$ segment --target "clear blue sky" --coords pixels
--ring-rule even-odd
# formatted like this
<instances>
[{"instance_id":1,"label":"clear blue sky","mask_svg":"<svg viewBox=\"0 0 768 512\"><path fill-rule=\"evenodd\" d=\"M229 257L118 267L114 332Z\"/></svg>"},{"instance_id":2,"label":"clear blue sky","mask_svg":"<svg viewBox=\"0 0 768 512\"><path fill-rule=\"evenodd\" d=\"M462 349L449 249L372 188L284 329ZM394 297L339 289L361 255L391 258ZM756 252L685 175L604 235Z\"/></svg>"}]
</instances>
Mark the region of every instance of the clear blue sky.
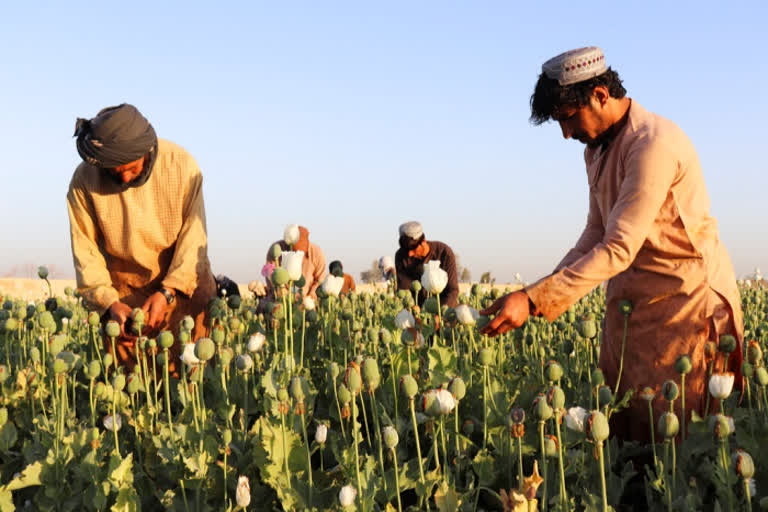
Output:
<instances>
[{"instance_id":1,"label":"clear blue sky","mask_svg":"<svg viewBox=\"0 0 768 512\"><path fill-rule=\"evenodd\" d=\"M528 100L543 61L565 50L586 45L600 45L634 100L681 125L698 149L721 234L740 276L768 263L768 177L764 139L768 114L767 2L644 2L631 7L623 2L527 2L460 1L376 2L72 2L4 2L0 10L0 90L2 163L0 167L0 275L26 263L57 265L60 276L73 276L65 193L78 159L72 134L76 117L93 117L100 108L122 102L134 103L154 125L159 135L187 147L203 169L210 255L215 271L243 281L258 277L265 251L289 223L304 223L329 260L340 258L356 278L378 256L395 253L398 224L421 219L428 237L449 243L476 279L488 269L501 281L519 271L527 281L549 272L580 234L587 211L587 188L580 143L563 140L556 125L533 126L528 123Z\"/></svg>"}]
</instances>

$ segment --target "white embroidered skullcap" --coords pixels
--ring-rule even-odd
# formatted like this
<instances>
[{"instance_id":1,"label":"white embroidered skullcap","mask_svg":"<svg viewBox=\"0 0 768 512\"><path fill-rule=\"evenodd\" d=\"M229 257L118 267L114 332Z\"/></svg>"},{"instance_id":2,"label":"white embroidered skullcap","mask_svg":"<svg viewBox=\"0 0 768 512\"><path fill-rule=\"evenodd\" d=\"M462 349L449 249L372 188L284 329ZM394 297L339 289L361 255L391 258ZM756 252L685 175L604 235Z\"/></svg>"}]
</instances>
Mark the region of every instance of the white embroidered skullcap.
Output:
<instances>
[{"instance_id":1,"label":"white embroidered skullcap","mask_svg":"<svg viewBox=\"0 0 768 512\"><path fill-rule=\"evenodd\" d=\"M414 240L419 238L423 235L423 231L422 226L419 222L415 221L411 221L400 225L399 230L399 235L401 236L405 235Z\"/></svg>"},{"instance_id":2,"label":"white embroidered skullcap","mask_svg":"<svg viewBox=\"0 0 768 512\"><path fill-rule=\"evenodd\" d=\"M607 70L604 54L600 48L592 46L568 51L550 59L542 65L542 70L549 78L558 80L559 84L563 86L581 82L590 79L603 73Z\"/></svg>"},{"instance_id":3,"label":"white embroidered skullcap","mask_svg":"<svg viewBox=\"0 0 768 512\"><path fill-rule=\"evenodd\" d=\"M382 256L379 260L378 265L380 269L385 270L390 269L395 267L394 261L393 260L391 256Z\"/></svg>"}]
</instances>

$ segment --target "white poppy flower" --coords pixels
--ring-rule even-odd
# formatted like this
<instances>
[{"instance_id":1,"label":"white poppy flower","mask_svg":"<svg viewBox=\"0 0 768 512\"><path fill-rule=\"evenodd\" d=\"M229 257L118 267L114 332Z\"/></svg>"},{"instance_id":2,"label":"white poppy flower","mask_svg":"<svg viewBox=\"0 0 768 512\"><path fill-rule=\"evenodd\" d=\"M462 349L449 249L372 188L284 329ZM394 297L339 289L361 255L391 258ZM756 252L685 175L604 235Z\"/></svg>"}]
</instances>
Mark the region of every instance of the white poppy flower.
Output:
<instances>
[{"instance_id":1,"label":"white poppy flower","mask_svg":"<svg viewBox=\"0 0 768 512\"><path fill-rule=\"evenodd\" d=\"M298 224L291 224L286 226L284 230L284 241L288 244L292 246L299 240L300 236L300 232Z\"/></svg>"},{"instance_id":2,"label":"white poppy flower","mask_svg":"<svg viewBox=\"0 0 768 512\"><path fill-rule=\"evenodd\" d=\"M566 425L569 429L579 432L584 432L585 425L584 424L586 419L589 414L587 410L581 407L572 407L567 410L567 414L565 415Z\"/></svg>"},{"instance_id":3,"label":"white poppy flower","mask_svg":"<svg viewBox=\"0 0 768 512\"><path fill-rule=\"evenodd\" d=\"M714 373L710 378L708 388L711 395L715 398L722 400L727 398L731 394L734 383L734 374L729 372L730 373Z\"/></svg>"},{"instance_id":4,"label":"white poppy flower","mask_svg":"<svg viewBox=\"0 0 768 512\"><path fill-rule=\"evenodd\" d=\"M416 324L414 316L407 310L403 309L396 315L395 320L395 324L398 329L403 330L410 328L414 328Z\"/></svg>"},{"instance_id":5,"label":"white poppy flower","mask_svg":"<svg viewBox=\"0 0 768 512\"><path fill-rule=\"evenodd\" d=\"M200 361L195 354L195 343L186 343L180 357L180 358L184 364L191 367L199 364Z\"/></svg>"},{"instance_id":6,"label":"white poppy flower","mask_svg":"<svg viewBox=\"0 0 768 512\"><path fill-rule=\"evenodd\" d=\"M311 311L315 309L316 308L316 304L313 298L309 296L305 296L303 299L303 306L306 311Z\"/></svg>"},{"instance_id":7,"label":"white poppy flower","mask_svg":"<svg viewBox=\"0 0 768 512\"><path fill-rule=\"evenodd\" d=\"M119 431L122 426L122 421L121 414L117 413L118 414L105 416L103 420L103 424L105 428L110 431Z\"/></svg>"},{"instance_id":8,"label":"white poppy flower","mask_svg":"<svg viewBox=\"0 0 768 512\"><path fill-rule=\"evenodd\" d=\"M260 352L263 348L266 342L266 338L263 333L257 332L249 337L247 345L247 350L252 353Z\"/></svg>"},{"instance_id":9,"label":"white poppy flower","mask_svg":"<svg viewBox=\"0 0 768 512\"><path fill-rule=\"evenodd\" d=\"M288 273L290 280L295 281L299 280L302 276L302 264L304 257L304 251L285 251L281 253L281 267L285 269Z\"/></svg>"},{"instance_id":10,"label":"white poppy flower","mask_svg":"<svg viewBox=\"0 0 768 512\"><path fill-rule=\"evenodd\" d=\"M315 441L319 444L324 444L327 438L328 428L326 424L320 424L317 428L315 434Z\"/></svg>"},{"instance_id":11,"label":"white poppy flower","mask_svg":"<svg viewBox=\"0 0 768 512\"><path fill-rule=\"evenodd\" d=\"M446 389L438 389L435 398L439 406L440 412L443 415L447 415L451 413L455 407L456 403L455 399L451 393Z\"/></svg>"},{"instance_id":12,"label":"white poppy flower","mask_svg":"<svg viewBox=\"0 0 768 512\"><path fill-rule=\"evenodd\" d=\"M345 485L341 490L339 494L339 501L342 507L347 507L353 505L357 495L357 490L354 486L350 485Z\"/></svg>"},{"instance_id":13,"label":"white poppy flower","mask_svg":"<svg viewBox=\"0 0 768 512\"><path fill-rule=\"evenodd\" d=\"M421 283L423 287L427 292L438 296L445 288L448 282L448 275L446 271L440 268L440 260L430 260L424 267L424 272L421 278Z\"/></svg>"},{"instance_id":14,"label":"white poppy flower","mask_svg":"<svg viewBox=\"0 0 768 512\"><path fill-rule=\"evenodd\" d=\"M245 508L250 504L251 500L251 495L248 476L241 476L238 478L238 482L236 490L236 502L238 507Z\"/></svg>"},{"instance_id":15,"label":"white poppy flower","mask_svg":"<svg viewBox=\"0 0 768 512\"><path fill-rule=\"evenodd\" d=\"M323 282L321 286L326 295L331 296L338 296L342 288L345 280L341 277L337 277L331 274L329 274Z\"/></svg>"},{"instance_id":16,"label":"white poppy flower","mask_svg":"<svg viewBox=\"0 0 768 512\"><path fill-rule=\"evenodd\" d=\"M462 304L454 308L458 322L463 325L474 325L479 317L479 313L476 309L464 304Z\"/></svg>"}]
</instances>

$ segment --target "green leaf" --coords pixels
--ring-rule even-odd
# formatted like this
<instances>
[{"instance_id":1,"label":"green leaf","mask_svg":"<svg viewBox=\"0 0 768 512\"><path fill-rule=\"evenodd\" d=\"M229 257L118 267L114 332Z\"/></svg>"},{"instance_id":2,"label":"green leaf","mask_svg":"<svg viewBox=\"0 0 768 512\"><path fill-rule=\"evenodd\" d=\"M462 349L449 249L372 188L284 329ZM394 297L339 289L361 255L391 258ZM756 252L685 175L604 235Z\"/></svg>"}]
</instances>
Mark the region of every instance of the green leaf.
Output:
<instances>
[{"instance_id":1,"label":"green leaf","mask_svg":"<svg viewBox=\"0 0 768 512\"><path fill-rule=\"evenodd\" d=\"M141 508L138 496L134 488L130 487L119 490L115 504L109 509L113 512L137 512Z\"/></svg>"},{"instance_id":2,"label":"green leaf","mask_svg":"<svg viewBox=\"0 0 768 512\"><path fill-rule=\"evenodd\" d=\"M457 361L455 353L452 348L445 346L436 346L428 350L428 366L431 377L431 387L438 387L447 382L457 374Z\"/></svg>"},{"instance_id":3,"label":"green leaf","mask_svg":"<svg viewBox=\"0 0 768 512\"><path fill-rule=\"evenodd\" d=\"M449 486L444 480L438 487L434 495L436 506L440 512L452 512L457 510L461 504L461 501L459 496L454 489Z\"/></svg>"},{"instance_id":4,"label":"green leaf","mask_svg":"<svg viewBox=\"0 0 768 512\"><path fill-rule=\"evenodd\" d=\"M40 476L43 466L42 461L37 461L24 468L20 475L12 480L7 484L0 488L5 491L11 491L41 484Z\"/></svg>"},{"instance_id":5,"label":"green leaf","mask_svg":"<svg viewBox=\"0 0 768 512\"><path fill-rule=\"evenodd\" d=\"M0 430L0 452L8 452L15 444L18 438L17 430L13 422L9 420Z\"/></svg>"},{"instance_id":6,"label":"green leaf","mask_svg":"<svg viewBox=\"0 0 768 512\"><path fill-rule=\"evenodd\" d=\"M472 466L479 479L479 485L489 487L495 480L497 475L494 466L494 458L486 451L480 451L475 457L472 462Z\"/></svg>"},{"instance_id":7,"label":"green leaf","mask_svg":"<svg viewBox=\"0 0 768 512\"><path fill-rule=\"evenodd\" d=\"M5 488L0 488L0 512L14 512L16 509L13 503L12 495L11 491Z\"/></svg>"},{"instance_id":8,"label":"green leaf","mask_svg":"<svg viewBox=\"0 0 768 512\"><path fill-rule=\"evenodd\" d=\"M109 466L109 481L118 489L122 489L126 486L132 486L133 480L132 466L133 454L129 453L127 457L123 458L114 455L110 457Z\"/></svg>"}]
</instances>

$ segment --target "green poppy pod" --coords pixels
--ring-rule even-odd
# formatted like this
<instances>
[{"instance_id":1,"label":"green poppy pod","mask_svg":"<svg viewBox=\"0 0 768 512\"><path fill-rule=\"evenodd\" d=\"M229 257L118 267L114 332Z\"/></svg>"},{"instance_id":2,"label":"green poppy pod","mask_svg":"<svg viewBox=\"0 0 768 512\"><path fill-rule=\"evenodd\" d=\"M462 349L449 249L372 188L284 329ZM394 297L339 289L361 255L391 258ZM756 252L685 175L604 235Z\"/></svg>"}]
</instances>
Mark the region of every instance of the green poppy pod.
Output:
<instances>
[{"instance_id":1,"label":"green poppy pod","mask_svg":"<svg viewBox=\"0 0 768 512\"><path fill-rule=\"evenodd\" d=\"M590 339L594 338L597 334L597 323L593 320L583 320L579 325L579 331L581 335L585 338Z\"/></svg>"},{"instance_id":2,"label":"green poppy pod","mask_svg":"<svg viewBox=\"0 0 768 512\"><path fill-rule=\"evenodd\" d=\"M105 330L106 335L111 338L117 338L120 334L120 326L115 320L111 320L106 323Z\"/></svg>"},{"instance_id":3,"label":"green poppy pod","mask_svg":"<svg viewBox=\"0 0 768 512\"><path fill-rule=\"evenodd\" d=\"M672 401L677 399L680 395L679 388L675 381L670 380L666 380L663 384L661 390L662 394L667 401Z\"/></svg>"},{"instance_id":4,"label":"green poppy pod","mask_svg":"<svg viewBox=\"0 0 768 512\"><path fill-rule=\"evenodd\" d=\"M609 437L610 431L608 421L601 411L592 411L587 418L585 422L585 430L588 438L597 443L600 443L604 441Z\"/></svg>"},{"instance_id":5,"label":"green poppy pod","mask_svg":"<svg viewBox=\"0 0 768 512\"><path fill-rule=\"evenodd\" d=\"M97 378L101 372L101 363L97 360L93 360L88 364L87 371L87 377L92 380Z\"/></svg>"},{"instance_id":6,"label":"green poppy pod","mask_svg":"<svg viewBox=\"0 0 768 512\"><path fill-rule=\"evenodd\" d=\"M742 362L742 375L746 378L752 378L754 374L754 366L747 361Z\"/></svg>"},{"instance_id":7,"label":"green poppy pod","mask_svg":"<svg viewBox=\"0 0 768 512\"><path fill-rule=\"evenodd\" d=\"M555 410L562 410L565 405L565 394L562 388L558 386L553 386L549 388L547 394L547 398L551 407Z\"/></svg>"},{"instance_id":8,"label":"green poppy pod","mask_svg":"<svg viewBox=\"0 0 768 512\"><path fill-rule=\"evenodd\" d=\"M558 446L556 437L547 434L544 438L544 452L547 458L553 458L558 456Z\"/></svg>"},{"instance_id":9,"label":"green poppy pod","mask_svg":"<svg viewBox=\"0 0 768 512\"><path fill-rule=\"evenodd\" d=\"M467 418L462 424L462 431L466 437L470 437L474 434L476 427L476 421L471 418Z\"/></svg>"},{"instance_id":10,"label":"green poppy pod","mask_svg":"<svg viewBox=\"0 0 768 512\"><path fill-rule=\"evenodd\" d=\"M533 400L533 414L535 418L539 421L546 421L553 417L553 411L552 407L548 403L545 394L540 394Z\"/></svg>"},{"instance_id":11,"label":"green poppy pod","mask_svg":"<svg viewBox=\"0 0 768 512\"><path fill-rule=\"evenodd\" d=\"M227 446L231 443L233 438L233 434L231 429L224 429L222 433L222 440L225 446Z\"/></svg>"},{"instance_id":12,"label":"green poppy pod","mask_svg":"<svg viewBox=\"0 0 768 512\"><path fill-rule=\"evenodd\" d=\"M592 381L592 385L595 386L603 385L605 382L605 378L603 373L601 369L597 368L592 371L591 375Z\"/></svg>"},{"instance_id":13,"label":"green poppy pod","mask_svg":"<svg viewBox=\"0 0 768 512\"><path fill-rule=\"evenodd\" d=\"M400 391L403 396L409 399L413 399L418 392L418 385L415 379L411 375L407 374L400 377Z\"/></svg>"},{"instance_id":14,"label":"green poppy pod","mask_svg":"<svg viewBox=\"0 0 768 512\"><path fill-rule=\"evenodd\" d=\"M109 368L113 363L113 357L111 353L108 353L103 356L102 361L105 368Z\"/></svg>"},{"instance_id":15,"label":"green poppy pod","mask_svg":"<svg viewBox=\"0 0 768 512\"><path fill-rule=\"evenodd\" d=\"M38 269L38 275L40 279L45 279L48 277L49 273L48 269L44 266L39 266Z\"/></svg>"},{"instance_id":16,"label":"green poppy pod","mask_svg":"<svg viewBox=\"0 0 768 512\"><path fill-rule=\"evenodd\" d=\"M737 347L737 342L736 338L732 335L728 334L720 335L719 341L718 350L724 353L729 354L735 351Z\"/></svg>"},{"instance_id":17,"label":"green poppy pod","mask_svg":"<svg viewBox=\"0 0 768 512\"><path fill-rule=\"evenodd\" d=\"M290 276L287 270L281 267L277 267L273 272L271 276L272 283L276 286L282 286L286 284L290 281Z\"/></svg>"},{"instance_id":18,"label":"green poppy pod","mask_svg":"<svg viewBox=\"0 0 768 512\"><path fill-rule=\"evenodd\" d=\"M736 473L744 479L748 479L753 477L755 473L755 465L751 456L746 452L742 450L738 450L733 454L733 459Z\"/></svg>"},{"instance_id":19,"label":"green poppy pod","mask_svg":"<svg viewBox=\"0 0 768 512\"><path fill-rule=\"evenodd\" d=\"M58 358L54 360L53 366L53 370L55 374L61 374L67 372L68 368L68 366L64 360Z\"/></svg>"},{"instance_id":20,"label":"green poppy pod","mask_svg":"<svg viewBox=\"0 0 768 512\"><path fill-rule=\"evenodd\" d=\"M348 404L352 399L352 395L349 389L343 383L338 386L338 398L342 404Z\"/></svg>"},{"instance_id":21,"label":"green poppy pod","mask_svg":"<svg viewBox=\"0 0 768 512\"><path fill-rule=\"evenodd\" d=\"M30 350L30 357L34 363L40 363L41 358L41 354L39 348L37 347L32 347Z\"/></svg>"},{"instance_id":22,"label":"green poppy pod","mask_svg":"<svg viewBox=\"0 0 768 512\"><path fill-rule=\"evenodd\" d=\"M286 388L282 387L277 390L277 399L282 402L285 402L289 400L289 394Z\"/></svg>"},{"instance_id":23,"label":"green poppy pod","mask_svg":"<svg viewBox=\"0 0 768 512\"><path fill-rule=\"evenodd\" d=\"M13 317L9 317L11 318L6 319L4 325L4 330L7 332L12 332L18 329L19 323L17 319Z\"/></svg>"},{"instance_id":24,"label":"green poppy pod","mask_svg":"<svg viewBox=\"0 0 768 512\"><path fill-rule=\"evenodd\" d=\"M238 295L231 295L227 300L228 305L231 309L235 310L239 309L242 303L242 298Z\"/></svg>"},{"instance_id":25,"label":"green poppy pod","mask_svg":"<svg viewBox=\"0 0 768 512\"><path fill-rule=\"evenodd\" d=\"M269 255L269 259L273 261L278 261L281 255L282 251L280 244L276 243L270 247Z\"/></svg>"},{"instance_id":26,"label":"green poppy pod","mask_svg":"<svg viewBox=\"0 0 768 512\"><path fill-rule=\"evenodd\" d=\"M385 446L390 450L395 448L398 444L399 440L399 436L396 429L392 426L387 426L383 428L382 434Z\"/></svg>"},{"instance_id":27,"label":"green poppy pod","mask_svg":"<svg viewBox=\"0 0 768 512\"><path fill-rule=\"evenodd\" d=\"M306 381L303 376L295 376L291 378L290 387L290 394L293 399L297 402L302 402L305 398L305 388L308 388Z\"/></svg>"},{"instance_id":28,"label":"green poppy pod","mask_svg":"<svg viewBox=\"0 0 768 512\"><path fill-rule=\"evenodd\" d=\"M678 373L682 375L688 374L692 369L692 363L690 357L686 354L685 354L678 357L675 364L675 368Z\"/></svg>"},{"instance_id":29,"label":"green poppy pod","mask_svg":"<svg viewBox=\"0 0 768 512\"><path fill-rule=\"evenodd\" d=\"M174 341L174 337L172 332L167 330L163 330L158 336L158 341L160 345L163 349L170 349L173 345Z\"/></svg>"},{"instance_id":30,"label":"green poppy pod","mask_svg":"<svg viewBox=\"0 0 768 512\"><path fill-rule=\"evenodd\" d=\"M550 382L559 382L563 375L563 369L561 365L556 361L549 361L546 365L544 369L545 378Z\"/></svg>"},{"instance_id":31,"label":"green poppy pod","mask_svg":"<svg viewBox=\"0 0 768 512\"><path fill-rule=\"evenodd\" d=\"M234 357L234 352L231 347L225 347L220 350L219 358L220 364L225 367L229 366Z\"/></svg>"},{"instance_id":32,"label":"green poppy pod","mask_svg":"<svg viewBox=\"0 0 768 512\"><path fill-rule=\"evenodd\" d=\"M191 332L189 331L184 330L180 330L178 336L179 342L182 347L191 342Z\"/></svg>"},{"instance_id":33,"label":"green poppy pod","mask_svg":"<svg viewBox=\"0 0 768 512\"><path fill-rule=\"evenodd\" d=\"M216 348L214 342L209 338L204 337L199 339L196 343L194 352L196 357L202 361L207 361L211 359L215 353Z\"/></svg>"},{"instance_id":34,"label":"green poppy pod","mask_svg":"<svg viewBox=\"0 0 768 512\"><path fill-rule=\"evenodd\" d=\"M602 385L598 388L598 402L600 409L611 403L613 399L613 395L611 390L608 386Z\"/></svg>"},{"instance_id":35,"label":"green poppy pod","mask_svg":"<svg viewBox=\"0 0 768 512\"><path fill-rule=\"evenodd\" d=\"M492 349L486 347L481 350L479 356L480 364L483 366L489 366L493 363L494 359L494 354Z\"/></svg>"},{"instance_id":36,"label":"green poppy pod","mask_svg":"<svg viewBox=\"0 0 768 512\"><path fill-rule=\"evenodd\" d=\"M119 373L114 376L112 380L112 386L115 391L121 391L125 388L126 382L126 378L123 374Z\"/></svg>"},{"instance_id":37,"label":"green poppy pod","mask_svg":"<svg viewBox=\"0 0 768 512\"><path fill-rule=\"evenodd\" d=\"M633 310L633 305L631 301L626 299L623 299L619 301L618 307L619 311L623 316L630 316Z\"/></svg>"},{"instance_id":38,"label":"green poppy pod","mask_svg":"<svg viewBox=\"0 0 768 512\"><path fill-rule=\"evenodd\" d=\"M420 281L419 280L415 280L411 282L411 289L414 293L418 294L421 289L422 289L422 285Z\"/></svg>"},{"instance_id":39,"label":"green poppy pod","mask_svg":"<svg viewBox=\"0 0 768 512\"><path fill-rule=\"evenodd\" d=\"M213 341L216 345L220 345L225 342L226 336L226 331L222 328L218 326L211 330L211 337Z\"/></svg>"},{"instance_id":40,"label":"green poppy pod","mask_svg":"<svg viewBox=\"0 0 768 512\"><path fill-rule=\"evenodd\" d=\"M331 362L328 366L328 374L331 380L334 380L339 376L340 372L340 368L337 362Z\"/></svg>"},{"instance_id":41,"label":"green poppy pod","mask_svg":"<svg viewBox=\"0 0 768 512\"><path fill-rule=\"evenodd\" d=\"M381 376L377 362L374 358L366 358L363 363L362 368L362 372L365 385L368 390L372 392L378 388L381 380Z\"/></svg>"},{"instance_id":42,"label":"green poppy pod","mask_svg":"<svg viewBox=\"0 0 768 512\"><path fill-rule=\"evenodd\" d=\"M666 439L672 439L678 434L680 426L678 418L673 412L664 412L659 418L657 426L657 431Z\"/></svg>"},{"instance_id":43,"label":"green poppy pod","mask_svg":"<svg viewBox=\"0 0 768 512\"><path fill-rule=\"evenodd\" d=\"M448 391L454 396L454 398L458 401L462 400L466 395L466 384L460 376L457 376L450 380L448 387Z\"/></svg>"},{"instance_id":44,"label":"green poppy pod","mask_svg":"<svg viewBox=\"0 0 768 512\"><path fill-rule=\"evenodd\" d=\"M354 362L350 362L346 369L345 373L344 382L348 388L353 394L357 395L362 389L362 378L359 366Z\"/></svg>"},{"instance_id":45,"label":"green poppy pod","mask_svg":"<svg viewBox=\"0 0 768 512\"><path fill-rule=\"evenodd\" d=\"M294 281L294 286L300 289L301 289L305 286L306 282L304 275L301 275L298 279Z\"/></svg>"},{"instance_id":46,"label":"green poppy pod","mask_svg":"<svg viewBox=\"0 0 768 512\"><path fill-rule=\"evenodd\" d=\"M50 311L43 311L38 318L38 322L41 328L42 328L50 333L56 332L57 328L57 325L54 317Z\"/></svg>"},{"instance_id":47,"label":"green poppy pod","mask_svg":"<svg viewBox=\"0 0 768 512\"><path fill-rule=\"evenodd\" d=\"M195 322L191 315L187 315L185 316L184 316L180 323L181 329L192 332L191 331L195 326Z\"/></svg>"},{"instance_id":48,"label":"green poppy pod","mask_svg":"<svg viewBox=\"0 0 768 512\"><path fill-rule=\"evenodd\" d=\"M759 366L755 371L755 381L762 387L768 386L768 370L763 366Z\"/></svg>"},{"instance_id":49,"label":"green poppy pod","mask_svg":"<svg viewBox=\"0 0 768 512\"><path fill-rule=\"evenodd\" d=\"M137 375L133 374L130 374L127 379L126 385L126 389L129 394L132 395L136 394L141 388L141 382Z\"/></svg>"},{"instance_id":50,"label":"green poppy pod","mask_svg":"<svg viewBox=\"0 0 768 512\"><path fill-rule=\"evenodd\" d=\"M142 325L143 326L145 322L145 312L140 308L134 308L131 313L131 318L134 324Z\"/></svg>"}]
</instances>

